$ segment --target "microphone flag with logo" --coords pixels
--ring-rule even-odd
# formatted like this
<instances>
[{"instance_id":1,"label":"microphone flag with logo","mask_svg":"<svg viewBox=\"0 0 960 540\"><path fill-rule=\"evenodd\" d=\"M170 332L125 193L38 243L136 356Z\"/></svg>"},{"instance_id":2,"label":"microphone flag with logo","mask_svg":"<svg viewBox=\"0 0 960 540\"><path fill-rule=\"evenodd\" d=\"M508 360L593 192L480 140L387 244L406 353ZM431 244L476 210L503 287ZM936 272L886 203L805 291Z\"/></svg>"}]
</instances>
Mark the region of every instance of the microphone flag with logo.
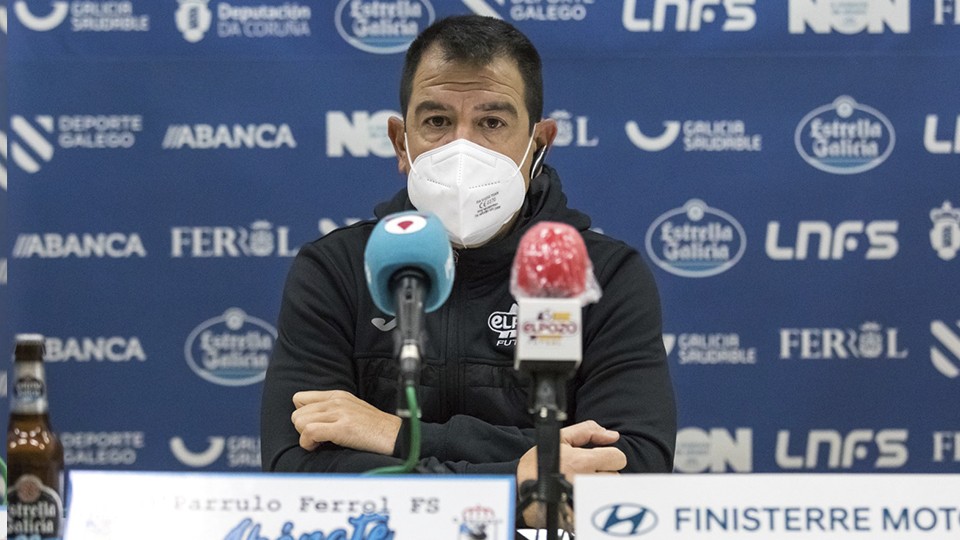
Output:
<instances>
[{"instance_id":1,"label":"microphone flag with logo","mask_svg":"<svg viewBox=\"0 0 960 540\"><path fill-rule=\"evenodd\" d=\"M409 211L389 215L380 220L370 235L365 250L364 266L368 287L374 302L379 309L389 315L396 315L397 309L393 279L400 270L415 270L423 273L425 284L424 310L428 313L438 309L447 299L452 288L454 276L454 265L452 251L446 231L439 219L432 214Z\"/></svg>"},{"instance_id":2,"label":"microphone flag with logo","mask_svg":"<svg viewBox=\"0 0 960 540\"><path fill-rule=\"evenodd\" d=\"M511 271L510 291L518 301L517 340L515 366L517 370L569 372L577 367L581 361L582 308L585 304L597 301L601 294L582 236L570 225L554 222L540 222L529 229L520 240Z\"/></svg>"}]
</instances>

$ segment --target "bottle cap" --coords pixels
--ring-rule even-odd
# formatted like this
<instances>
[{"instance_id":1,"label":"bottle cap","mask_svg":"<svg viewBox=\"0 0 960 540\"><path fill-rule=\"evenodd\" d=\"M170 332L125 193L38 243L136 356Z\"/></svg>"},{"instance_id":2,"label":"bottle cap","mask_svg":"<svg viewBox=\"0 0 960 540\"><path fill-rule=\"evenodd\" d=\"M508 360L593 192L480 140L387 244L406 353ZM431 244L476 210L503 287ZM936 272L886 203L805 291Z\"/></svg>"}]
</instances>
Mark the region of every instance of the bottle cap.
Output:
<instances>
[{"instance_id":1,"label":"bottle cap","mask_svg":"<svg viewBox=\"0 0 960 540\"><path fill-rule=\"evenodd\" d=\"M22 333L16 335L15 338L16 343L21 344L44 344L44 337L42 334L34 333Z\"/></svg>"}]
</instances>

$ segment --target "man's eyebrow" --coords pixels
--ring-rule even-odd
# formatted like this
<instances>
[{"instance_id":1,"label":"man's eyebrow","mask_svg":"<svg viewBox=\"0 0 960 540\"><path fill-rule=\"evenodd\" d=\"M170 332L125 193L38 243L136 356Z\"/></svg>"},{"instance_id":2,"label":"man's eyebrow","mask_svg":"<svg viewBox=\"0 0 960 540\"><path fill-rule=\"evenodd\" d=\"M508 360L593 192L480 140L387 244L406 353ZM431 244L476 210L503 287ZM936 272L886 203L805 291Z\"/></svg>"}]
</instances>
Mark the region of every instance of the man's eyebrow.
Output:
<instances>
[{"instance_id":1,"label":"man's eyebrow","mask_svg":"<svg viewBox=\"0 0 960 540\"><path fill-rule=\"evenodd\" d=\"M475 107L475 110L486 112L504 112L512 114L514 116L518 116L518 112L516 108L512 103L505 101L493 102L483 103Z\"/></svg>"},{"instance_id":2,"label":"man's eyebrow","mask_svg":"<svg viewBox=\"0 0 960 540\"><path fill-rule=\"evenodd\" d=\"M427 100L422 102L417 105L414 111L415 116L425 112L444 111L450 110L449 108L441 103L436 101L431 100Z\"/></svg>"}]
</instances>

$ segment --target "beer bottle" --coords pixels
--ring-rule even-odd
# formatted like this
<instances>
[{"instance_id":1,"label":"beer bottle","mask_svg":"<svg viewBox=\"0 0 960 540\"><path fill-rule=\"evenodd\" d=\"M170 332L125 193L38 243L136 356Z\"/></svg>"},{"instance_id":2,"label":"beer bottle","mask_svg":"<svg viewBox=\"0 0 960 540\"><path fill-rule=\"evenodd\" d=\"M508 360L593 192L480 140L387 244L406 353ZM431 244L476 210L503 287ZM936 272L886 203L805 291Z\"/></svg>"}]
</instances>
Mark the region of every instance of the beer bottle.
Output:
<instances>
[{"instance_id":1,"label":"beer bottle","mask_svg":"<svg viewBox=\"0 0 960 540\"><path fill-rule=\"evenodd\" d=\"M9 540L60 540L63 535L64 454L62 444L50 426L43 358L43 336L35 334L16 335L13 388L10 417L7 436L8 479L7 492L7 532Z\"/></svg>"}]
</instances>

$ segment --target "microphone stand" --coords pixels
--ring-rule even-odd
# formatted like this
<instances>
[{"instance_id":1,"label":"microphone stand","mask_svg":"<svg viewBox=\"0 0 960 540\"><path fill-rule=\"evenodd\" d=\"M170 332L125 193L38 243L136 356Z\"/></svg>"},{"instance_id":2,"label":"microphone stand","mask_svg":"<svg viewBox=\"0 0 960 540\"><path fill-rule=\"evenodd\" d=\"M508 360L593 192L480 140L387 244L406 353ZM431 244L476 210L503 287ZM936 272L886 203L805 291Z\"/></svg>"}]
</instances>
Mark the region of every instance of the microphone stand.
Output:
<instances>
[{"instance_id":1,"label":"microphone stand","mask_svg":"<svg viewBox=\"0 0 960 540\"><path fill-rule=\"evenodd\" d=\"M562 504L570 499L571 489L560 472L560 426L567 419L565 381L573 374L569 368L541 365L533 367L530 371L533 380L529 412L533 414L537 441L537 464L538 472L535 491L532 495L533 500L544 504L546 513L545 525L548 540L558 540L559 516Z\"/></svg>"},{"instance_id":2,"label":"microphone stand","mask_svg":"<svg viewBox=\"0 0 960 540\"><path fill-rule=\"evenodd\" d=\"M400 270L391 279L396 305L396 314L398 325L394 333L396 355L400 368L397 402L397 414L402 420L401 428L404 432L409 443L409 451L403 464L378 468L367 472L368 475L403 473L413 472L419 460L421 442L420 413L417 396L424 332L423 326L425 289L424 284L428 282L426 275L420 270L409 268Z\"/></svg>"}]
</instances>

